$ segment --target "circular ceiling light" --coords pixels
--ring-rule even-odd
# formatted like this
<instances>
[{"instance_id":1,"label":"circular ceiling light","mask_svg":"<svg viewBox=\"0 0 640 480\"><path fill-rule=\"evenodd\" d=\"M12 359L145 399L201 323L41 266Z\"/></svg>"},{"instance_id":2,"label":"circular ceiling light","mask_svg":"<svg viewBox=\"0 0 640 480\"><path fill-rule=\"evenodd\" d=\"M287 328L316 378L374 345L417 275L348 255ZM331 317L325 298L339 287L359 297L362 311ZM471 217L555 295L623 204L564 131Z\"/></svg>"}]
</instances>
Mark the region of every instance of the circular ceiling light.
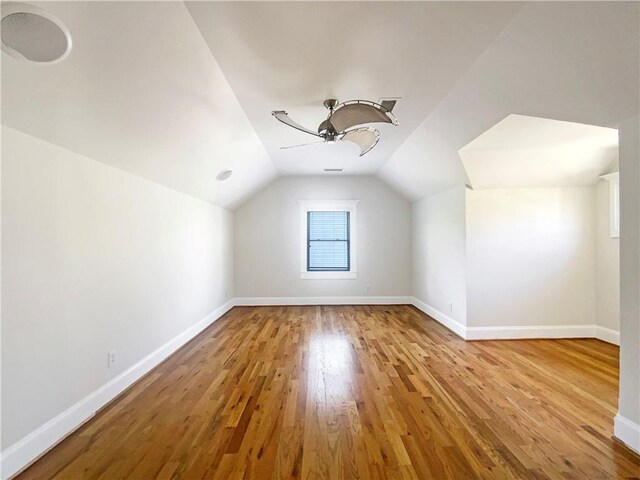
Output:
<instances>
[{"instance_id":1,"label":"circular ceiling light","mask_svg":"<svg viewBox=\"0 0 640 480\"><path fill-rule=\"evenodd\" d=\"M58 19L44 10L31 5L16 3L1 4L1 50L19 60L35 63L46 64L54 63L62 60L70 53L72 46L71 34L65 25Z\"/></svg>"},{"instance_id":2,"label":"circular ceiling light","mask_svg":"<svg viewBox=\"0 0 640 480\"><path fill-rule=\"evenodd\" d=\"M225 169L218 173L217 177L216 175L216 180L219 181L223 181L227 179L233 174L233 170L227 169Z\"/></svg>"}]
</instances>

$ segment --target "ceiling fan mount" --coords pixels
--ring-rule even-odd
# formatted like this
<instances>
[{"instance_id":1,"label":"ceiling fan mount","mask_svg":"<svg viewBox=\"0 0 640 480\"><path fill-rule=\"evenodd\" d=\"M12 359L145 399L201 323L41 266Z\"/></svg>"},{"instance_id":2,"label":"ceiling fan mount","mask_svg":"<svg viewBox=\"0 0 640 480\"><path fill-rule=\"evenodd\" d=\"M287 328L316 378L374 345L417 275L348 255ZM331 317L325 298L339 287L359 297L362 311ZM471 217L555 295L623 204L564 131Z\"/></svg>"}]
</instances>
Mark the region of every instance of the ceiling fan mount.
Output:
<instances>
[{"instance_id":1,"label":"ceiling fan mount","mask_svg":"<svg viewBox=\"0 0 640 480\"><path fill-rule=\"evenodd\" d=\"M338 105L338 100L333 98L329 98L331 99L326 99L323 103L323 104L327 109L332 110Z\"/></svg>"},{"instance_id":2,"label":"ceiling fan mount","mask_svg":"<svg viewBox=\"0 0 640 480\"><path fill-rule=\"evenodd\" d=\"M286 111L282 110L272 111L272 115L279 121L293 128L323 139L317 142L280 148L286 149L318 143L334 143L338 141L349 141L356 144L361 150L360 157L368 152L378 143L380 136L379 131L372 127L364 127L360 125L378 122L395 125L399 124L392 112L396 101L386 101L381 104L365 100L353 100L341 103L335 98L329 98L322 103L329 111L326 119L321 122L316 132L310 129L306 128L290 119Z\"/></svg>"}]
</instances>

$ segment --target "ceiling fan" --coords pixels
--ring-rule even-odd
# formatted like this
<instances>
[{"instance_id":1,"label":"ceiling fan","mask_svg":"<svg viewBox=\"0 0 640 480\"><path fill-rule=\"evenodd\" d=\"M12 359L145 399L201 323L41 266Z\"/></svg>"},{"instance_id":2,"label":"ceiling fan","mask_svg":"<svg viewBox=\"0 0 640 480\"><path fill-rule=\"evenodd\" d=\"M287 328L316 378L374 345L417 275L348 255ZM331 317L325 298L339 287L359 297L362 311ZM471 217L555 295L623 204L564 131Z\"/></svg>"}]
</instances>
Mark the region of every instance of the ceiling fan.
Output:
<instances>
[{"instance_id":1,"label":"ceiling fan","mask_svg":"<svg viewBox=\"0 0 640 480\"><path fill-rule=\"evenodd\" d=\"M379 131L373 127L359 126L364 124L379 122L397 125L398 123L392 112L397 100L385 100L379 104L371 101L361 100L354 100L340 103L335 99L326 99L323 104L329 111L327 118L319 124L317 132L306 128L290 119L286 111L282 110L272 111L272 115L281 122L291 127L301 131L321 138L321 141L285 147L281 147L281 150L320 143L327 143L332 144L338 141L348 141L356 144L361 150L360 157L368 152L378 143L380 136Z\"/></svg>"}]
</instances>

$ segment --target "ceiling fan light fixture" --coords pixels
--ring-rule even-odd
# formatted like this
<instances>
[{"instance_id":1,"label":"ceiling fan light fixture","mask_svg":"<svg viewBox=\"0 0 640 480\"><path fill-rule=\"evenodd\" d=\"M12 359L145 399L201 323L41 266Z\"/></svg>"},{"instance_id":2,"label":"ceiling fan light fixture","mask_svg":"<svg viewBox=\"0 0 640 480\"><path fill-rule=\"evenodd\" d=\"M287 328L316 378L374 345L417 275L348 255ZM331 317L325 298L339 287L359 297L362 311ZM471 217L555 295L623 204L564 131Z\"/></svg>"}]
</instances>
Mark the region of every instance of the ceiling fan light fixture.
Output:
<instances>
[{"instance_id":1,"label":"ceiling fan light fixture","mask_svg":"<svg viewBox=\"0 0 640 480\"><path fill-rule=\"evenodd\" d=\"M385 123L398 126L397 120L391 111L395 105L395 99L391 99L383 105L367 100L353 100L341 103L336 99L331 98L324 101L324 105L329 111L327 118L321 122L316 132L305 127L290 119L286 111L282 110L275 110L271 112L278 121L295 129L322 139L319 143L333 144L339 141L346 141L356 144L360 149L360 156L364 155L376 146L380 138L380 132L372 127L362 127L361 125L369 123ZM308 143L279 148L283 150L312 144Z\"/></svg>"},{"instance_id":2,"label":"ceiling fan light fixture","mask_svg":"<svg viewBox=\"0 0 640 480\"><path fill-rule=\"evenodd\" d=\"M216 179L218 181L222 181L226 180L233 174L233 170L229 169L224 169L217 174Z\"/></svg>"}]
</instances>

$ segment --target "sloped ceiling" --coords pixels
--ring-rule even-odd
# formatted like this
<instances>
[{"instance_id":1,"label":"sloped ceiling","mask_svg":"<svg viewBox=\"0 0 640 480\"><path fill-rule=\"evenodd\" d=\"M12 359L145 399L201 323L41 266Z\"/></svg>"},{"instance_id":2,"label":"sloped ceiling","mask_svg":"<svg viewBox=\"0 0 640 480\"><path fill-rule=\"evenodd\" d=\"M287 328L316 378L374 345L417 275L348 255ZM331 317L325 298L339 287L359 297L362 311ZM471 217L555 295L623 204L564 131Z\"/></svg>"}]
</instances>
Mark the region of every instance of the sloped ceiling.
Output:
<instances>
[{"instance_id":1,"label":"sloped ceiling","mask_svg":"<svg viewBox=\"0 0 640 480\"><path fill-rule=\"evenodd\" d=\"M276 170L220 69L182 2L92 2L44 2L35 4L60 18L72 32L73 48L68 58L54 65L33 65L20 62L2 52L2 123L73 151L215 204L227 207L235 205L275 177ZM224 182L217 182L214 177L223 169L234 169L233 177Z\"/></svg>"},{"instance_id":2,"label":"sloped ceiling","mask_svg":"<svg viewBox=\"0 0 640 480\"><path fill-rule=\"evenodd\" d=\"M433 112L428 116L377 173L414 201L469 181L457 151L512 113L616 128L621 120L634 116L639 110L639 2L535 2L526 4L492 44L476 61Z\"/></svg>"},{"instance_id":3,"label":"sloped ceiling","mask_svg":"<svg viewBox=\"0 0 640 480\"><path fill-rule=\"evenodd\" d=\"M188 8L269 154L282 174L322 174L324 168L343 168L346 174L371 174L376 172L439 103L459 78L496 37L521 7L516 3L396 2L195 2L187 2ZM400 126L378 124L382 139L373 150L360 159L357 146L347 143L325 144L285 150L279 147L317 141L315 137L292 129L274 120L269 112L284 108L293 119L314 131L327 115L322 100L333 97L342 100L363 99L377 101L382 97L401 97L394 110Z\"/></svg>"},{"instance_id":4,"label":"sloped ceiling","mask_svg":"<svg viewBox=\"0 0 640 480\"><path fill-rule=\"evenodd\" d=\"M522 187L526 188L584 186L596 184L600 176L616 169L618 161L618 133L616 129L513 114L509 116L462 148L459 153L473 189Z\"/></svg>"},{"instance_id":5,"label":"sloped ceiling","mask_svg":"<svg viewBox=\"0 0 640 480\"><path fill-rule=\"evenodd\" d=\"M324 168L344 168L347 174L376 174L413 201L469 181L457 150L512 113L611 127L638 112L638 2L203 2L87 2L44 2L37 4L62 19L71 30L75 46L67 60L52 66L29 66L2 54L2 123L24 132L210 202L232 208L280 174L318 174ZM381 143L361 159L352 145L324 145L280 152L279 147L315 140L275 121L269 111L283 108L297 121L314 129L326 114L321 101L333 95L340 99L402 97L395 110L401 124L397 127L383 126ZM235 174L226 182L215 182L214 176L224 168L234 168Z\"/></svg>"}]
</instances>

